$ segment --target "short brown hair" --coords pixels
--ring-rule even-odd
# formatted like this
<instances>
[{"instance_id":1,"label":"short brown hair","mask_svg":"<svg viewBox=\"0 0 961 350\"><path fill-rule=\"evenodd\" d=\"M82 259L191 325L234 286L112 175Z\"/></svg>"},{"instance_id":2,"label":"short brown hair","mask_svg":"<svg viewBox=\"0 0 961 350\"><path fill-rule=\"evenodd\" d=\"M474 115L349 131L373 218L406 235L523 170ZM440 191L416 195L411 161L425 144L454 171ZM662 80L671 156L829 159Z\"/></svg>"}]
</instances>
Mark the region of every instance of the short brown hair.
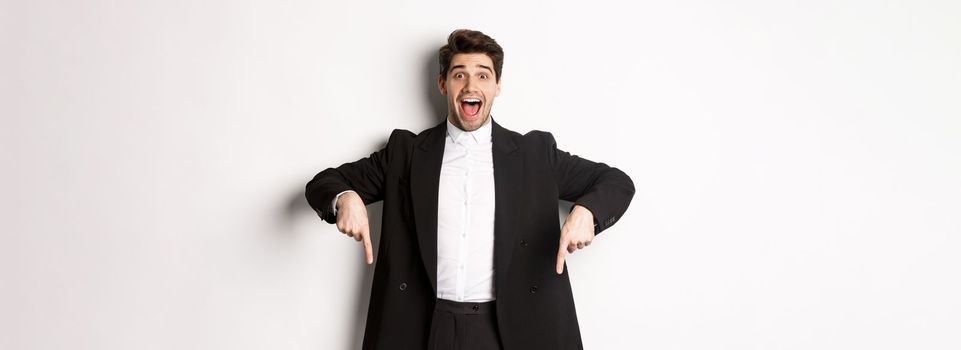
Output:
<instances>
[{"instance_id":1,"label":"short brown hair","mask_svg":"<svg viewBox=\"0 0 961 350\"><path fill-rule=\"evenodd\" d=\"M452 32L448 38L447 44L439 49L440 75L446 78L452 58L455 54L464 53L483 53L490 57L493 62L496 81L499 82L502 70L504 53L502 48L494 39L479 31L464 29L459 29Z\"/></svg>"}]
</instances>

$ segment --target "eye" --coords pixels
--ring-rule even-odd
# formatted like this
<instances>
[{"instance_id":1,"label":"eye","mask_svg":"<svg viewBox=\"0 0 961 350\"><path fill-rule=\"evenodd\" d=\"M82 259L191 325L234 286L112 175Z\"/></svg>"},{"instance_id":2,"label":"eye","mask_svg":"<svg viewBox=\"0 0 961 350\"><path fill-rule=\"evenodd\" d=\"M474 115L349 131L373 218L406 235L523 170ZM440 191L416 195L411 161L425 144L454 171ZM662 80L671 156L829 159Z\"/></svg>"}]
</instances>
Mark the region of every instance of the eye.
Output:
<instances>
[{"instance_id":1,"label":"eye","mask_svg":"<svg viewBox=\"0 0 961 350\"><path fill-rule=\"evenodd\" d=\"M482 79L486 79L488 78L487 74L480 74L480 78Z\"/></svg>"},{"instance_id":2,"label":"eye","mask_svg":"<svg viewBox=\"0 0 961 350\"><path fill-rule=\"evenodd\" d=\"M464 78L464 74L462 73L457 73L453 76L458 79L462 79Z\"/></svg>"}]
</instances>

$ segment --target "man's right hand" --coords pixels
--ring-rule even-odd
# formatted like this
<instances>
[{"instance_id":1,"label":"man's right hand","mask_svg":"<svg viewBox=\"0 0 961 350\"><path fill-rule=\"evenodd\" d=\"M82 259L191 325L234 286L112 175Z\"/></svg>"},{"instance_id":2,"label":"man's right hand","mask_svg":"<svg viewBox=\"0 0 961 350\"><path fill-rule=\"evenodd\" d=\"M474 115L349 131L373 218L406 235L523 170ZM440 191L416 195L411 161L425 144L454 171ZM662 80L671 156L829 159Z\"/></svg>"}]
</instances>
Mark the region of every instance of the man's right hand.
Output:
<instances>
[{"instance_id":1,"label":"man's right hand","mask_svg":"<svg viewBox=\"0 0 961 350\"><path fill-rule=\"evenodd\" d=\"M359 195L354 192L346 192L339 197L336 202L337 210L337 218L336 225L339 231L353 238L357 241L363 241L366 257L367 264L373 264L373 257L368 218L366 207Z\"/></svg>"}]
</instances>

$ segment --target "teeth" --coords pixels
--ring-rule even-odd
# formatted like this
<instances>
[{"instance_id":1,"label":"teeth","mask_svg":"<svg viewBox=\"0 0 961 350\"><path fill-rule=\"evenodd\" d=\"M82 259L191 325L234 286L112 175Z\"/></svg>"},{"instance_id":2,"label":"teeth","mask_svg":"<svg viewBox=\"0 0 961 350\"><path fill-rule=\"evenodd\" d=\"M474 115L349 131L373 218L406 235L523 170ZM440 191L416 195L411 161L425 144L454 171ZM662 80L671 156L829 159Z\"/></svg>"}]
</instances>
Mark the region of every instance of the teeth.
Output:
<instances>
[{"instance_id":1,"label":"teeth","mask_svg":"<svg viewBox=\"0 0 961 350\"><path fill-rule=\"evenodd\" d=\"M464 102L473 103L478 103L481 101L478 99L473 98L463 99Z\"/></svg>"}]
</instances>

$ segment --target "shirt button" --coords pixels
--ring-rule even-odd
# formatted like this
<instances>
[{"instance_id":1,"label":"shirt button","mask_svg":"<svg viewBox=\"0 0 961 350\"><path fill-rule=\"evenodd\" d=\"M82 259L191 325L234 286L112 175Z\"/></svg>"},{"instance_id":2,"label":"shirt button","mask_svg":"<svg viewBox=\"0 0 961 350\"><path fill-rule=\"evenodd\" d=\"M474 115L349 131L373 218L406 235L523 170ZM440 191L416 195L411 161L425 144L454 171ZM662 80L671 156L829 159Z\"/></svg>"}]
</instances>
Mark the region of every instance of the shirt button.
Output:
<instances>
[{"instance_id":1,"label":"shirt button","mask_svg":"<svg viewBox=\"0 0 961 350\"><path fill-rule=\"evenodd\" d=\"M473 305L472 308L472 310L476 312L477 311L479 310L479 306L477 305Z\"/></svg>"},{"instance_id":2,"label":"shirt button","mask_svg":"<svg viewBox=\"0 0 961 350\"><path fill-rule=\"evenodd\" d=\"M539 287L535 285L530 288L530 293L533 294L537 292L538 288Z\"/></svg>"},{"instance_id":3,"label":"shirt button","mask_svg":"<svg viewBox=\"0 0 961 350\"><path fill-rule=\"evenodd\" d=\"M521 240L520 244L521 244L522 247L526 247L528 246L528 242L525 240Z\"/></svg>"},{"instance_id":4,"label":"shirt button","mask_svg":"<svg viewBox=\"0 0 961 350\"><path fill-rule=\"evenodd\" d=\"M406 290L407 286L408 285L404 282L403 282L399 285L399 289L402 291Z\"/></svg>"}]
</instances>

